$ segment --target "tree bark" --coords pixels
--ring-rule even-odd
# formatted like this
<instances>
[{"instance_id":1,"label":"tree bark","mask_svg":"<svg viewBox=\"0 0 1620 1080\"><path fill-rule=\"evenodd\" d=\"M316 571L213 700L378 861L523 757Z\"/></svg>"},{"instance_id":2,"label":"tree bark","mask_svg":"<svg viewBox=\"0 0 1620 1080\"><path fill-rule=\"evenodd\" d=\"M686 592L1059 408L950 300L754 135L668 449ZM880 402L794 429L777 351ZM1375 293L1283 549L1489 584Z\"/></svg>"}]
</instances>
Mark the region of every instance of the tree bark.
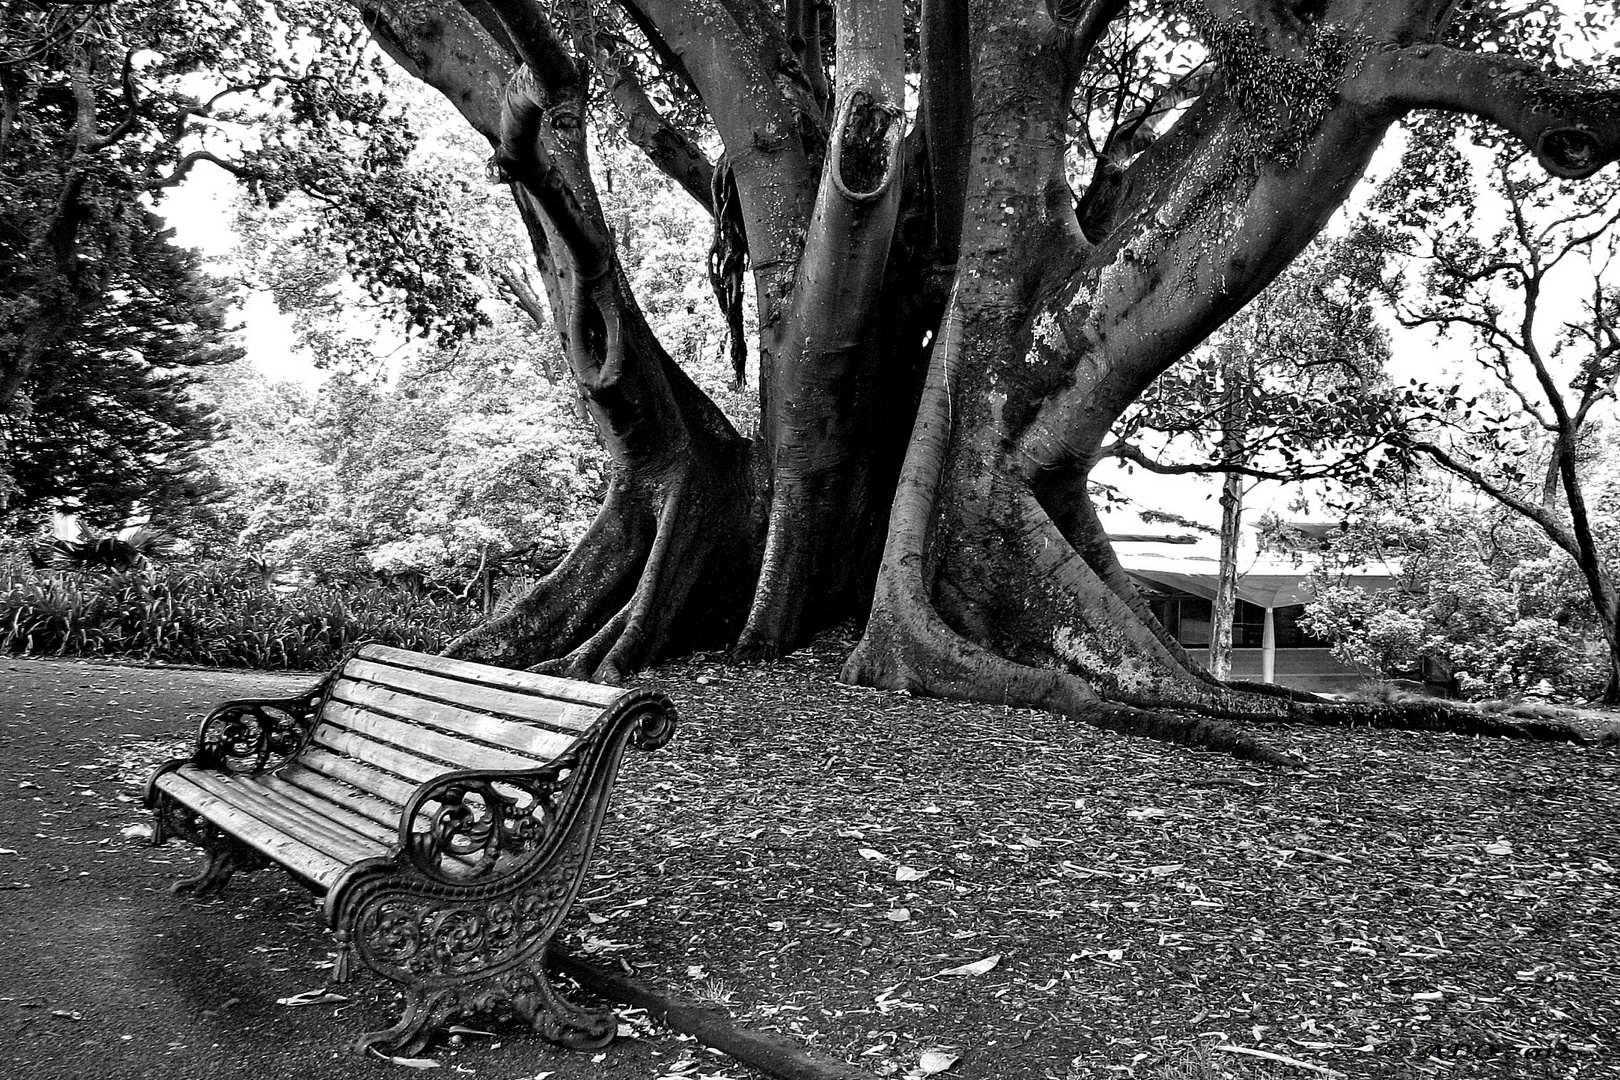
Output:
<instances>
[{"instance_id":1,"label":"tree bark","mask_svg":"<svg viewBox=\"0 0 1620 1080\"><path fill-rule=\"evenodd\" d=\"M887 493L871 491L871 451L882 406L896 391L894 369L871 351L869 337L879 303L902 193L904 102L904 43L900 0L838 0L836 14L839 73L836 107L818 195L798 269L784 340L765 376L769 385L763 434L771 464L771 504L765 552L751 610L738 647L742 656L769 657L803 642L814 627L853 613L845 606L868 570L855 556L882 516L872 512Z\"/></svg>"}]
</instances>

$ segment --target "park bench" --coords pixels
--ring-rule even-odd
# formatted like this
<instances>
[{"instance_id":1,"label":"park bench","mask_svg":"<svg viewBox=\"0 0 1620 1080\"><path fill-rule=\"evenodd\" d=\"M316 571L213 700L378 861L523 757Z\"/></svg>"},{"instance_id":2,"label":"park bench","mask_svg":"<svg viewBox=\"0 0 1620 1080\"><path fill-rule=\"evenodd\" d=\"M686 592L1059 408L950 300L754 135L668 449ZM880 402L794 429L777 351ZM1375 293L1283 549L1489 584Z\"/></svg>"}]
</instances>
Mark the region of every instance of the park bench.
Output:
<instances>
[{"instance_id":1,"label":"park bench","mask_svg":"<svg viewBox=\"0 0 1620 1080\"><path fill-rule=\"evenodd\" d=\"M415 1053L452 1016L508 1007L548 1040L579 1049L605 1045L617 1030L612 1010L584 1008L561 997L547 979L546 950L580 889L625 746L654 749L671 737L676 713L666 696L647 690L625 690L371 645L361 648L307 693L287 699L226 701L204 718L193 756L168 762L149 781L145 800L155 813L154 844L176 835L202 846L209 858L200 875L176 884L177 893L218 894L234 872L280 865L318 895L339 947L333 981L348 981L353 959L405 988L406 1008L397 1025L362 1036L357 1049Z\"/></svg>"}]
</instances>

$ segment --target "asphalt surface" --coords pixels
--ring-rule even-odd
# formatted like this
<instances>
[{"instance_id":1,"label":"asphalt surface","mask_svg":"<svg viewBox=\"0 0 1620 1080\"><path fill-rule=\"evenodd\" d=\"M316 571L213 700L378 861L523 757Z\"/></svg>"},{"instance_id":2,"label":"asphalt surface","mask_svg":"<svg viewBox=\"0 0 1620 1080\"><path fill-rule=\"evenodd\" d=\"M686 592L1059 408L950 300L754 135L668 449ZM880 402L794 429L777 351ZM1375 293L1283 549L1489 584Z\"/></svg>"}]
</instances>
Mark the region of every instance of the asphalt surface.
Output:
<instances>
[{"instance_id":1,"label":"asphalt surface","mask_svg":"<svg viewBox=\"0 0 1620 1080\"><path fill-rule=\"evenodd\" d=\"M144 842L149 817L140 806L141 786L155 763L188 749L199 721L213 704L230 697L281 695L310 684L309 676L0 658L0 1077L56 1079L156 1077L183 1080L472 1075L500 1080L630 1080L679 1072L691 1077L743 1074L734 1063L669 1032L655 1032L637 1013L621 1011L621 1038L603 1052L572 1052L553 1047L509 1022L478 1023L494 1034L467 1034L430 1046L431 1071L357 1056L347 1048L360 1033L389 1025L398 1003L390 988L365 974L336 990L348 999L300 1007L279 1002L325 985L332 953L329 935L311 896L279 870L237 876L220 901L199 901L172 897L169 883L201 867L197 850L179 840L157 849Z\"/></svg>"}]
</instances>

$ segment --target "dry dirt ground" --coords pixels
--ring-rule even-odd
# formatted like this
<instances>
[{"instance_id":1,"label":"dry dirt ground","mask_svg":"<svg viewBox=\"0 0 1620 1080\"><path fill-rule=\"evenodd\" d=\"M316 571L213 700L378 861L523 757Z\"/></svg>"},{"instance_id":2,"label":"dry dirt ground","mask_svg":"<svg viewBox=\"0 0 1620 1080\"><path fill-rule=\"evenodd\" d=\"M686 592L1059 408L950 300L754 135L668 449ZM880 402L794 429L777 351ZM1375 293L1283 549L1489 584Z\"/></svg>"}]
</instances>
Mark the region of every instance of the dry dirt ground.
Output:
<instances>
[{"instance_id":1,"label":"dry dirt ground","mask_svg":"<svg viewBox=\"0 0 1620 1080\"><path fill-rule=\"evenodd\" d=\"M675 741L656 754L631 756L574 931L575 947L670 992L725 1005L741 1024L778 1031L879 1076L1078 1080L1094 1077L1620 1077L1620 751L1387 731L1276 728L1269 738L1310 761L1310 771L1286 772L1083 728L1043 714L931 701L844 687L833 679L847 643L834 640L773 665L732 668L706 657L664 666L648 675L683 711ZM389 1018L387 990L358 982L346 1002L294 1008L277 1001L323 984L329 945L310 899L275 871L237 879L221 903L173 900L166 883L197 862L190 848L139 846L138 784L151 766L185 744L210 702L305 684L303 677L0 659L0 1045L0 1072L24 1077L345 1077L406 1071L342 1056L350 1037ZM622 1038L601 1057L555 1051L508 1028L429 1050L442 1075L639 1078L747 1076L743 1069L629 1013Z\"/></svg>"}]
</instances>

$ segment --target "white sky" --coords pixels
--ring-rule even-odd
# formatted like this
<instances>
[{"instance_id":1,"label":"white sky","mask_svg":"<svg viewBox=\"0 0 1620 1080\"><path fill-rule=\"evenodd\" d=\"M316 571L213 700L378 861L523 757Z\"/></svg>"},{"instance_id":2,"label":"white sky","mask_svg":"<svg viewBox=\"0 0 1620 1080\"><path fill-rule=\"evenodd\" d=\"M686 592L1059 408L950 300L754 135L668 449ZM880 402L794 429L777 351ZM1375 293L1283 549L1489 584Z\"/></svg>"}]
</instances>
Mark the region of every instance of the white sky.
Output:
<instances>
[{"instance_id":1,"label":"white sky","mask_svg":"<svg viewBox=\"0 0 1620 1080\"><path fill-rule=\"evenodd\" d=\"M181 187L170 193L156 208L175 229L177 244L197 249L211 262L222 263L229 259L236 245L233 199L235 180L212 164L201 163ZM236 309L236 318L244 324L242 339L247 360L273 380L293 380L312 387L325 380L327 374L315 367L310 356L296 347L292 319L281 311L267 291L253 290Z\"/></svg>"}]
</instances>

